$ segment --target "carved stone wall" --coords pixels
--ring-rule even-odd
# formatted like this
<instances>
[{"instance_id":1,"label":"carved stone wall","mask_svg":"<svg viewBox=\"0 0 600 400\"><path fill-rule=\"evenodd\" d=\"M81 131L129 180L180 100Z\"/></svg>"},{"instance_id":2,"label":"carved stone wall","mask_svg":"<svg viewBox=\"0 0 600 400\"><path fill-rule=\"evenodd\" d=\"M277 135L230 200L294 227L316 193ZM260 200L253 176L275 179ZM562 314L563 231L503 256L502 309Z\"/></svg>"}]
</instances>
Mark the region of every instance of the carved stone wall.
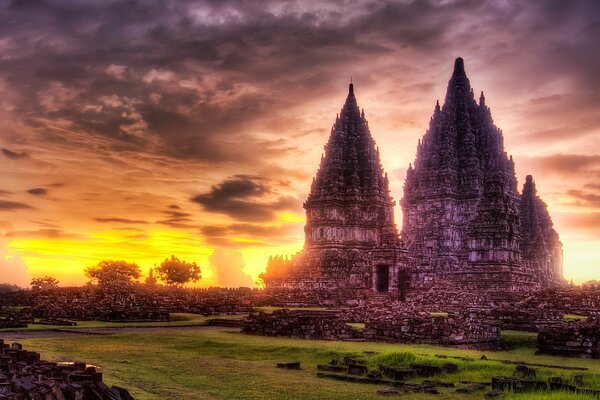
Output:
<instances>
[{"instance_id":1,"label":"carved stone wall","mask_svg":"<svg viewBox=\"0 0 600 400\"><path fill-rule=\"evenodd\" d=\"M448 87L443 107L437 103L427 131L418 145L415 163L408 168L402 202L404 214L402 236L411 257L412 287L421 289L451 284L469 290L491 289L512 291L559 283L562 279L562 247L543 202L536 196L531 177L527 180L522 196L518 193L513 160L505 153L502 132L494 124L482 93L477 103L465 72L463 60L458 57Z\"/></svg>"},{"instance_id":2,"label":"carved stone wall","mask_svg":"<svg viewBox=\"0 0 600 400\"><path fill-rule=\"evenodd\" d=\"M324 289L351 288L369 291L378 288L397 293L399 285L398 273L399 265L406 263L406 253L399 239L394 220L393 208L395 204L390 195L388 179L382 168L378 149L371 135L364 113L358 107L352 83L345 103L333 126L319 169L312 184L310 193L304 205L306 210L305 243L304 250L289 260L276 259L271 261L262 277L268 288L289 288ZM378 266L386 268L387 278L376 273ZM374 282L377 277L384 282Z\"/></svg>"}]
</instances>

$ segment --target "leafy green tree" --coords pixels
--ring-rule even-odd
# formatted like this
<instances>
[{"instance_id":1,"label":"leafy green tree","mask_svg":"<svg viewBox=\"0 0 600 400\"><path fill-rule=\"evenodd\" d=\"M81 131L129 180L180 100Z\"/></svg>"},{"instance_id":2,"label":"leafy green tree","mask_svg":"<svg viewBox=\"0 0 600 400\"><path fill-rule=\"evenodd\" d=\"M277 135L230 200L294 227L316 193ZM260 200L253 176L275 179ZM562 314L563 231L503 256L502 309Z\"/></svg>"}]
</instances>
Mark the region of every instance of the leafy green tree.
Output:
<instances>
[{"instance_id":1,"label":"leafy green tree","mask_svg":"<svg viewBox=\"0 0 600 400\"><path fill-rule=\"evenodd\" d=\"M108 287L120 287L129 286L142 276L140 268L137 264L128 262L121 260L102 260L96 266L88 267L85 271L87 277L89 277L92 282L98 283L98 285Z\"/></svg>"},{"instance_id":2,"label":"leafy green tree","mask_svg":"<svg viewBox=\"0 0 600 400\"><path fill-rule=\"evenodd\" d=\"M32 279L30 283L32 290L45 290L58 287L59 281L56 279L50 276L45 276L41 277L37 277Z\"/></svg>"},{"instance_id":3,"label":"leafy green tree","mask_svg":"<svg viewBox=\"0 0 600 400\"><path fill-rule=\"evenodd\" d=\"M166 258L155 271L160 280L172 286L183 286L185 283L198 281L201 277L201 271L199 266L195 262L191 263L181 260L172 255L170 258Z\"/></svg>"}]
</instances>

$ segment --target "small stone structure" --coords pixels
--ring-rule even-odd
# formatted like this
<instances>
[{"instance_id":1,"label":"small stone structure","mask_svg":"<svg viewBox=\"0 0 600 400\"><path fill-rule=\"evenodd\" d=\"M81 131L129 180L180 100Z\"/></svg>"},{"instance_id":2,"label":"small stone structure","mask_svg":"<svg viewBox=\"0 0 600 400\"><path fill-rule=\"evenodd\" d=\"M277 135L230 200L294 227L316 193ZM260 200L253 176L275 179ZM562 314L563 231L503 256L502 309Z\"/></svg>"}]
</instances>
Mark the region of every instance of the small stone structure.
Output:
<instances>
[{"instance_id":1,"label":"small stone structure","mask_svg":"<svg viewBox=\"0 0 600 400\"><path fill-rule=\"evenodd\" d=\"M102 373L98 372L94 366L88 366L85 362L65 363L48 362L41 360L40 353L24 350L19 343L7 344L0 338L0 400L22 400L29 399L58 400L133 400L132 396L124 389L116 387L109 388L102 380Z\"/></svg>"},{"instance_id":2,"label":"small stone structure","mask_svg":"<svg viewBox=\"0 0 600 400\"><path fill-rule=\"evenodd\" d=\"M344 323L339 317L338 312L332 311L319 311L291 310L284 309L277 310L270 314L265 313L251 314L246 320L242 329L242 333L269 336L283 336L306 339L314 339L333 340L350 339L359 337L360 333Z\"/></svg>"},{"instance_id":3,"label":"small stone structure","mask_svg":"<svg viewBox=\"0 0 600 400\"><path fill-rule=\"evenodd\" d=\"M373 316L365 322L364 337L369 340L406 343L422 343L483 348L501 348L502 344L499 326L489 320L483 319L477 314L463 314L433 315L425 313L409 315L395 312L391 312Z\"/></svg>"},{"instance_id":4,"label":"small stone structure","mask_svg":"<svg viewBox=\"0 0 600 400\"><path fill-rule=\"evenodd\" d=\"M563 322L562 324L544 329L539 332L537 339L538 354L544 354L596 359L600 358L600 321L596 319L591 318L586 321L579 321Z\"/></svg>"},{"instance_id":5,"label":"small stone structure","mask_svg":"<svg viewBox=\"0 0 600 400\"><path fill-rule=\"evenodd\" d=\"M34 319L31 312L30 308L25 308L16 310L4 311L0 310L0 329L15 328L20 328L27 327L27 324L32 323Z\"/></svg>"}]
</instances>

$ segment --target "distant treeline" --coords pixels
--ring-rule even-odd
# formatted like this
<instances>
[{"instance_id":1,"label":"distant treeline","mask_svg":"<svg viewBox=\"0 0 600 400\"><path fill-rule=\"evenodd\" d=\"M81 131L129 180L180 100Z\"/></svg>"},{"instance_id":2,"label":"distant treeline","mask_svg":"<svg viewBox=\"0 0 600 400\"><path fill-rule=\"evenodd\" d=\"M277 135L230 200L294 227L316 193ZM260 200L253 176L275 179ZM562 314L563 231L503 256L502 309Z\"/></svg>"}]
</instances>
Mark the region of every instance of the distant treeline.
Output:
<instances>
[{"instance_id":1,"label":"distant treeline","mask_svg":"<svg viewBox=\"0 0 600 400\"><path fill-rule=\"evenodd\" d=\"M0 293L4 293L15 292L20 290L22 289L18 286L13 284L1 283L0 284Z\"/></svg>"}]
</instances>

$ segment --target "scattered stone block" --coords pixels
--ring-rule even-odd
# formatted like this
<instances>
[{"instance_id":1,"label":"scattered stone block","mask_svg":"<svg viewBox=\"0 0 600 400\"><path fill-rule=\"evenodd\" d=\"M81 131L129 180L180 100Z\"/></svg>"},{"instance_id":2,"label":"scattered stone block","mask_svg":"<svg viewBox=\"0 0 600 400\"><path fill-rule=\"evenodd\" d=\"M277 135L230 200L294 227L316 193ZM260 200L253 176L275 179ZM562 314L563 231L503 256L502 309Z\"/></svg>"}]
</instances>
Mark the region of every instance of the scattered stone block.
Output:
<instances>
[{"instance_id":1,"label":"scattered stone block","mask_svg":"<svg viewBox=\"0 0 600 400\"><path fill-rule=\"evenodd\" d=\"M301 363L299 362L287 362L285 363L277 363L277 368L285 369L290 370L300 370L301 368Z\"/></svg>"}]
</instances>

